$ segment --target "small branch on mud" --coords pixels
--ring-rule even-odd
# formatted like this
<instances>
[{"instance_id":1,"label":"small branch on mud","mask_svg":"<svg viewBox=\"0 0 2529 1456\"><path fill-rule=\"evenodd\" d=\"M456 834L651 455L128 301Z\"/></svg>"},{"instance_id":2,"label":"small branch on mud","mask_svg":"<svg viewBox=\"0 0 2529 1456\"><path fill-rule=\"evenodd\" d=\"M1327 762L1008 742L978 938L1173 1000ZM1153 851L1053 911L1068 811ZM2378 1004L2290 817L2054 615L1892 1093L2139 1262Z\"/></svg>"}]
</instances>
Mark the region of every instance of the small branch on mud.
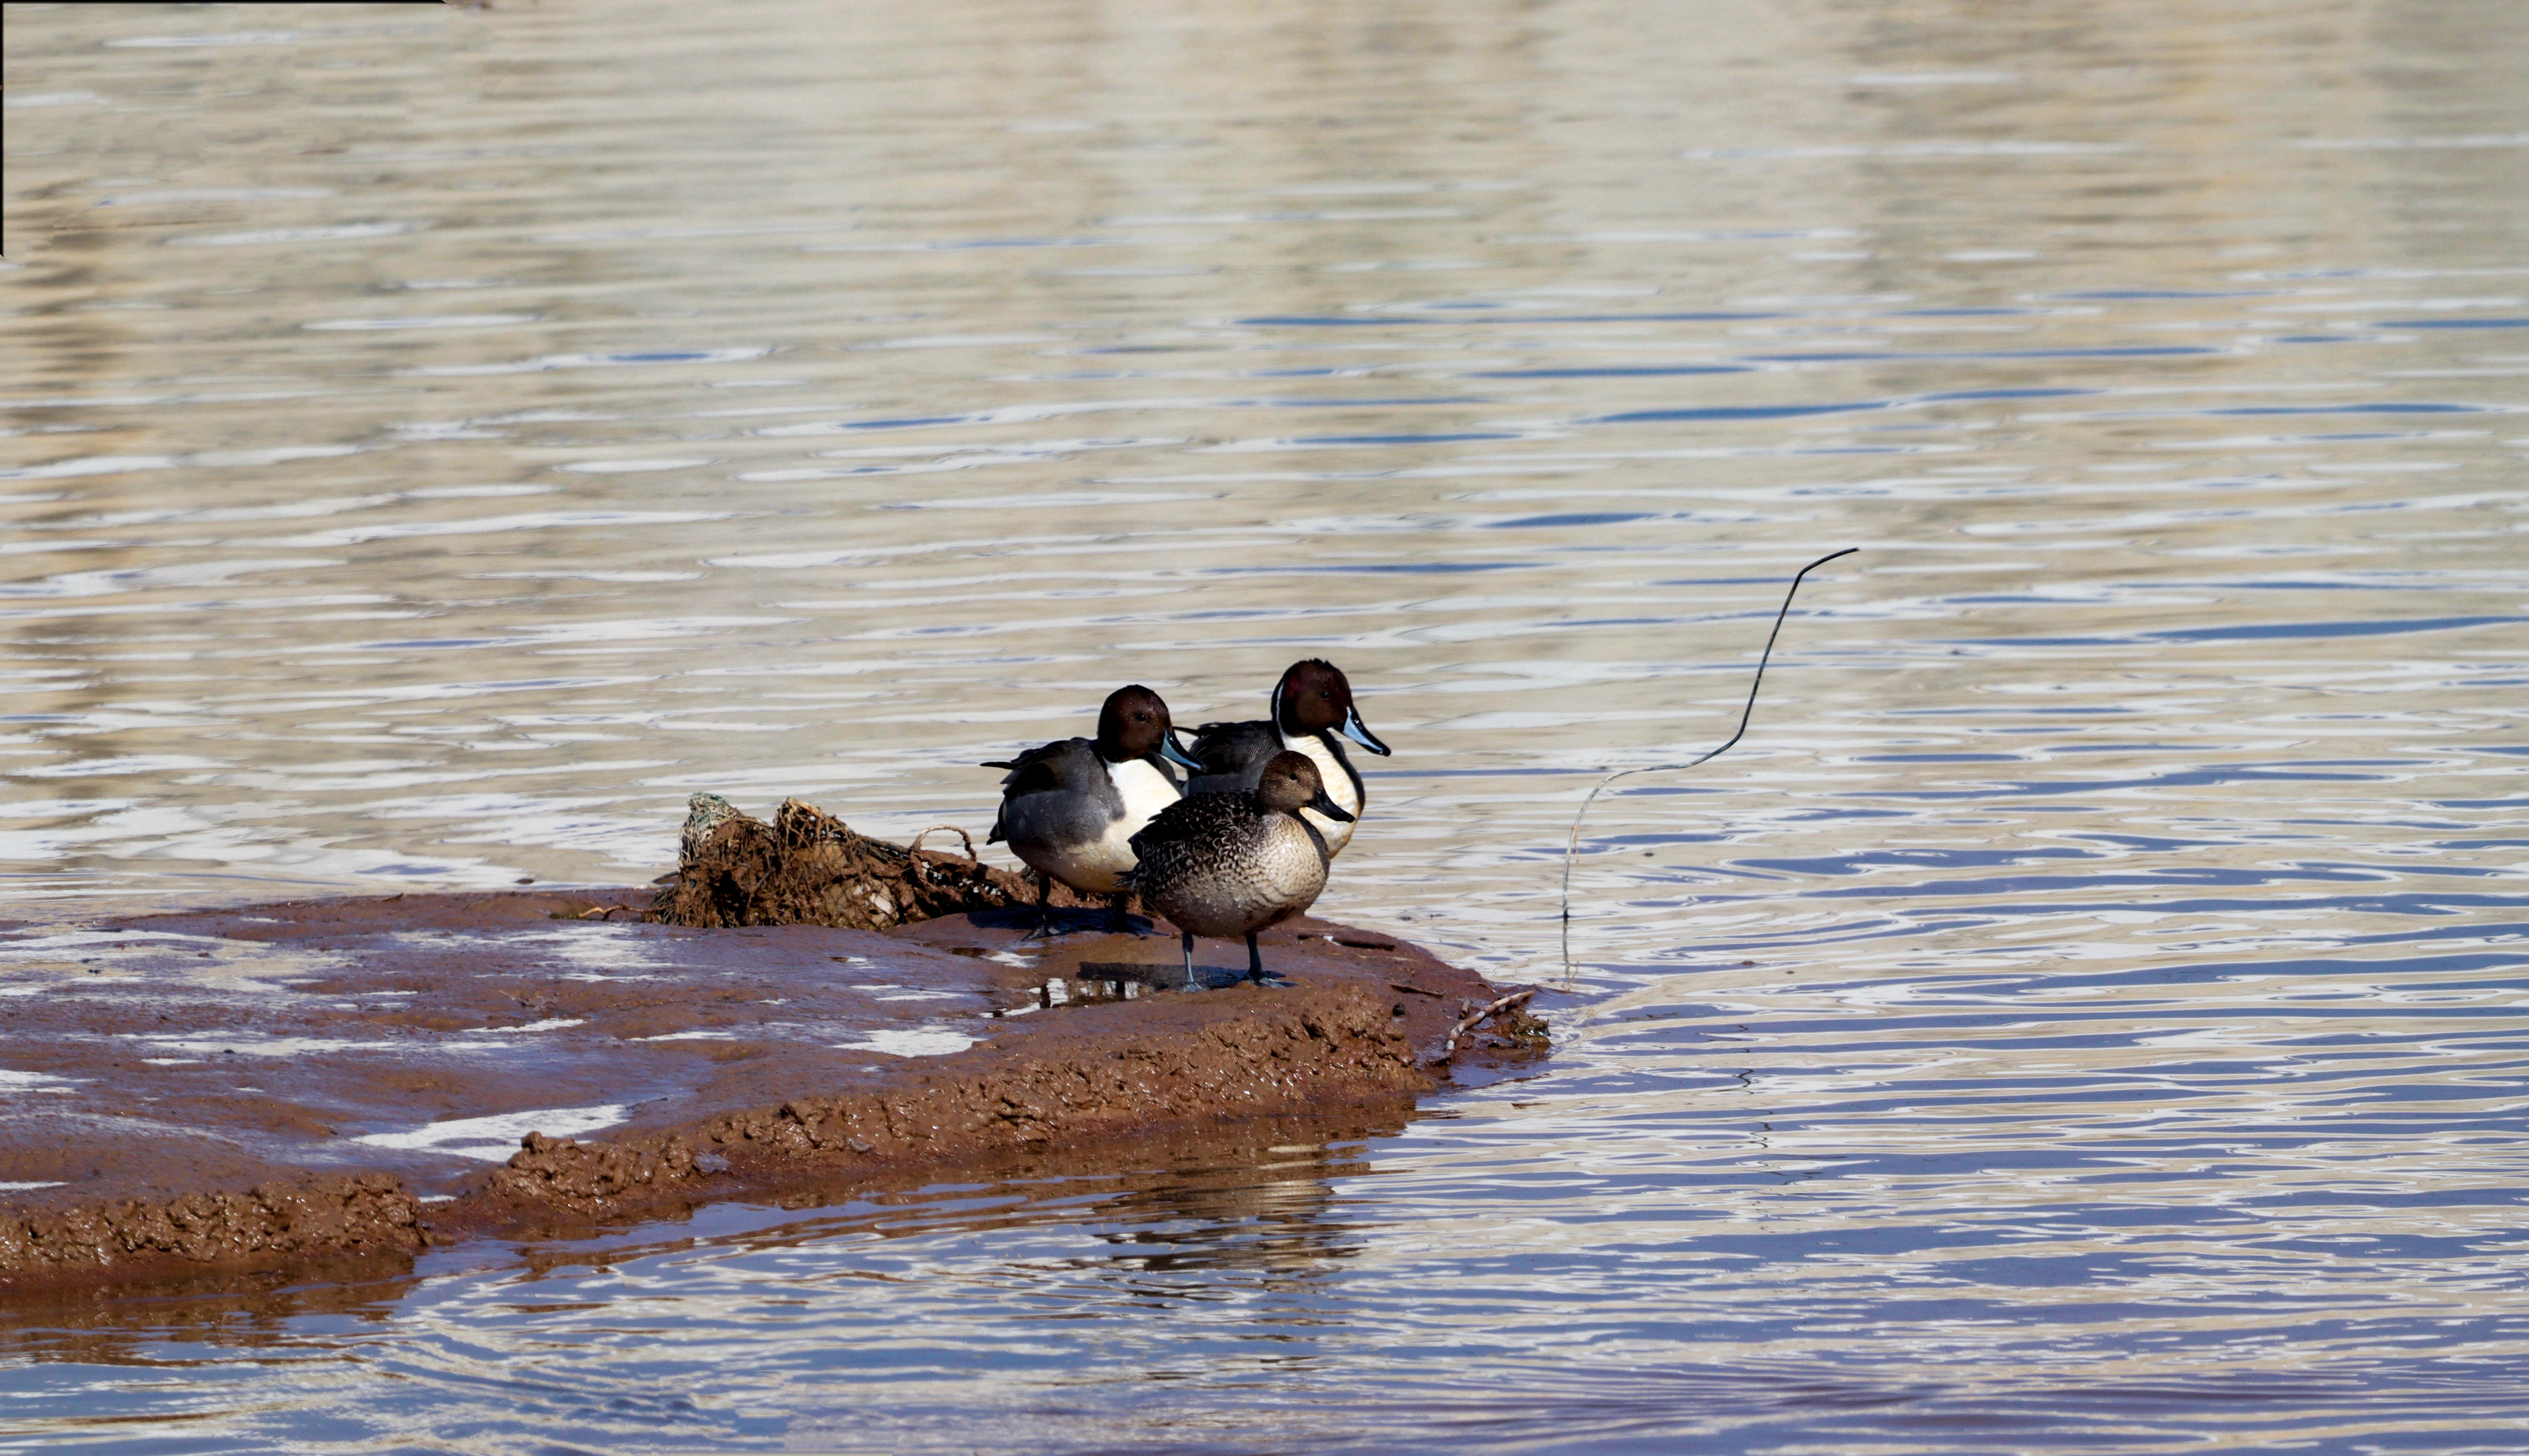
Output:
<instances>
[{"instance_id":1,"label":"small branch on mud","mask_svg":"<svg viewBox=\"0 0 2529 1456\"><path fill-rule=\"evenodd\" d=\"M1506 996L1476 1009L1455 1025L1439 1052L1429 1063L1435 1065L1450 1060L1460 1038L1489 1018L1525 1003L1537 993L1532 988Z\"/></svg>"}]
</instances>

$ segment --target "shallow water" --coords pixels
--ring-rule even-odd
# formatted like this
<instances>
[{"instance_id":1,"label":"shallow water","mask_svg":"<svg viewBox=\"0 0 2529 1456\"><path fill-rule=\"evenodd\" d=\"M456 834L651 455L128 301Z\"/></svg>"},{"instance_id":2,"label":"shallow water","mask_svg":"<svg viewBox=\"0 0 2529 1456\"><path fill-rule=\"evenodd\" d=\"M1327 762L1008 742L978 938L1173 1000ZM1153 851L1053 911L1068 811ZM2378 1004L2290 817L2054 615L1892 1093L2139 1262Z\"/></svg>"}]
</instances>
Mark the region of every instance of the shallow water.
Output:
<instances>
[{"instance_id":1,"label":"shallow water","mask_svg":"<svg viewBox=\"0 0 2529 1456\"><path fill-rule=\"evenodd\" d=\"M1256 712L1281 665L1319 652L1347 668L1391 757L1320 910L1398 931L1502 979L1563 979L1554 897L1571 812L1604 770L1675 761L1726 737L1789 573L1825 550L1860 546L1803 588L1747 741L1703 770L1624 780L1590 810L1549 1068L1442 1098L1398 1134L1131 1178L980 1186L835 1210L730 1209L580 1250L461 1249L404 1275L252 1298L163 1298L15 1317L0 1445L178 1451L587 1448L1794 1451L2516 1450L2529 1436L2529 12L2510 4L1232 6L497 5L9 7L1 799L2 994L66 974L56 929L100 911L341 890L637 880L667 867L685 793L810 798L877 835L988 821L992 756L1085 725L1109 686L1150 681L1187 723Z\"/></svg>"}]
</instances>

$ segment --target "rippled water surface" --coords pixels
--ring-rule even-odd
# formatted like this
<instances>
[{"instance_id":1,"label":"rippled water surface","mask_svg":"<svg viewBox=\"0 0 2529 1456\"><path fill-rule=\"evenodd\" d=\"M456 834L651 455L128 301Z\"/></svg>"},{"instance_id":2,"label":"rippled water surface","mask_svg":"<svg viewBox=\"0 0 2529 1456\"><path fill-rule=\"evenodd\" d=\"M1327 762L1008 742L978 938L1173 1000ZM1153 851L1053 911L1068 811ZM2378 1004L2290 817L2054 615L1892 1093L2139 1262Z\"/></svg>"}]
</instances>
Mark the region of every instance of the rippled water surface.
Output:
<instances>
[{"instance_id":1,"label":"rippled water surface","mask_svg":"<svg viewBox=\"0 0 2529 1456\"><path fill-rule=\"evenodd\" d=\"M1534 1077L1444 1094L1403 1131L1123 1177L982 1185L829 1210L727 1209L586 1248L442 1252L396 1278L19 1312L7 1321L0 1443L152 1451L459 1449L1957 1451L2513 1451L2529 1443L2529 10L2507 0L1376 5L497 1L496 6L9 6L0 761L1 995L60 975L31 939L100 909L523 880L626 884L667 867L685 793L712 788L758 812L796 792L880 835L989 819L992 756L1084 727L1109 686L1150 681L1186 722L1255 714L1280 666L1321 652L1349 670L1390 758L1321 909L1409 935L1501 979L1552 980L1558 1056ZM1567 982L1554 911L1565 826L1597 774L1692 755L1726 736L1789 573L1849 544L1803 590L1747 742L1702 770L1625 780L1584 830Z\"/></svg>"}]
</instances>

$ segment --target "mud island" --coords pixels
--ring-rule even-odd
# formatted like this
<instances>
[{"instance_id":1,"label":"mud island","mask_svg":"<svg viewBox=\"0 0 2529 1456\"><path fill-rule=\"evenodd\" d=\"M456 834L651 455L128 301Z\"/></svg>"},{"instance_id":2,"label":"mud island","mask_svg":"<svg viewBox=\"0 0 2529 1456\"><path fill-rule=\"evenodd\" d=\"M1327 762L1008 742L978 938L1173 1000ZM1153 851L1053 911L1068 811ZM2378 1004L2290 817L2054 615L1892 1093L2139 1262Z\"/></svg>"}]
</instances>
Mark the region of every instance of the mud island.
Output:
<instances>
[{"instance_id":1,"label":"mud island","mask_svg":"<svg viewBox=\"0 0 2529 1456\"><path fill-rule=\"evenodd\" d=\"M1216 991L1184 995L1174 939L1104 931L1104 908L1055 888L1080 931L1033 940L1037 883L957 852L870 839L796 800L769 821L714 816L656 890L527 890L316 900L122 919L60 937L62 962L1 985L0 1294L402 1257L474 1236L532 1236L673 1215L711 1202L921 1184L951 1172L1117 1158L1293 1115L1392 1124L1460 1058L1535 1055L1543 1030L1495 987L1394 938L1305 918L1264 933L1284 988L1244 985L1244 952L1209 945L1201 969Z\"/></svg>"}]
</instances>

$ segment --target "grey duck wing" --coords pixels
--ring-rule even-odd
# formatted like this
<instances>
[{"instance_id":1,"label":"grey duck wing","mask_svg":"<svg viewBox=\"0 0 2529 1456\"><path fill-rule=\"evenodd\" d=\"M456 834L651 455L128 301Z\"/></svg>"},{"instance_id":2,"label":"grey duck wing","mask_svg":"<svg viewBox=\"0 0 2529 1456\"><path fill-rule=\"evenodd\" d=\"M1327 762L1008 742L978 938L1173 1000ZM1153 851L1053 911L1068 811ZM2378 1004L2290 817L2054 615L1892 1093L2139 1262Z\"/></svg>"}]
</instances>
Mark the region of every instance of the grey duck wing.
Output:
<instances>
[{"instance_id":1,"label":"grey duck wing","mask_svg":"<svg viewBox=\"0 0 2529 1456\"><path fill-rule=\"evenodd\" d=\"M1238 793L1256 788L1264 764L1283 749L1278 734L1269 719L1246 722L1207 724L1199 728L1189 753L1205 766L1204 772L1193 776L1186 785L1187 796L1209 793Z\"/></svg>"},{"instance_id":2,"label":"grey duck wing","mask_svg":"<svg viewBox=\"0 0 2529 1456\"><path fill-rule=\"evenodd\" d=\"M1078 737L1051 742L1024 751L1012 760L989 762L981 766L1007 769L1001 783L1002 801L987 842L998 842L1006 838L1010 810L1014 801L1032 794L1059 791L1073 786L1085 771L1081 762L1084 753L1094 760L1095 746L1091 740Z\"/></svg>"},{"instance_id":3,"label":"grey duck wing","mask_svg":"<svg viewBox=\"0 0 2529 1456\"><path fill-rule=\"evenodd\" d=\"M979 766L1007 770L1001 782L1005 798L1015 791L1035 791L1042 788L1054 786L1052 760L1058 757L1071 743L1085 740L1057 740L1025 750L1009 760L984 762ZM1024 779L1027 786L1020 786Z\"/></svg>"}]
</instances>

